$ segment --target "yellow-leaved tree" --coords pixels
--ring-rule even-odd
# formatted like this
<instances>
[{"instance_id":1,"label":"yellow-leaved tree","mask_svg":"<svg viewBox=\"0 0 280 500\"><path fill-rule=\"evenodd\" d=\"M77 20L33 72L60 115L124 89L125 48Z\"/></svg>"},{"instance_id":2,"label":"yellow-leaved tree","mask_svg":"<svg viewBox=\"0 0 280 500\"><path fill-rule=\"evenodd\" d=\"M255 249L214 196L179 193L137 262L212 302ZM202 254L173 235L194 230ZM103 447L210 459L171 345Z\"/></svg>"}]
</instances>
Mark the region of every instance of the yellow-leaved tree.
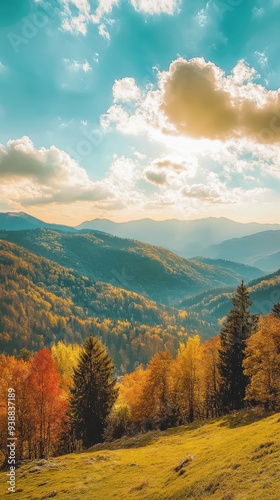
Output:
<instances>
[{"instance_id":1,"label":"yellow-leaved tree","mask_svg":"<svg viewBox=\"0 0 280 500\"><path fill-rule=\"evenodd\" d=\"M188 339L186 344L181 343L175 362L175 376L173 376L174 382L174 390L181 422L193 422L194 418L197 418L201 416L202 399L202 376L201 353L200 337L197 335Z\"/></svg>"},{"instance_id":2,"label":"yellow-leaved tree","mask_svg":"<svg viewBox=\"0 0 280 500\"><path fill-rule=\"evenodd\" d=\"M66 344L62 341L59 341L58 344L52 346L51 351L52 357L56 364L56 368L61 377L61 385L64 390L68 390L72 386L72 382L73 374L74 370L77 366L81 350L81 346L74 344Z\"/></svg>"},{"instance_id":3,"label":"yellow-leaved tree","mask_svg":"<svg viewBox=\"0 0 280 500\"><path fill-rule=\"evenodd\" d=\"M267 409L276 409L280 404L280 319L272 315L261 317L259 323L257 331L247 340L246 355L243 365L245 375L249 376L249 384L247 388L246 395L247 400L262 404Z\"/></svg>"}]
</instances>

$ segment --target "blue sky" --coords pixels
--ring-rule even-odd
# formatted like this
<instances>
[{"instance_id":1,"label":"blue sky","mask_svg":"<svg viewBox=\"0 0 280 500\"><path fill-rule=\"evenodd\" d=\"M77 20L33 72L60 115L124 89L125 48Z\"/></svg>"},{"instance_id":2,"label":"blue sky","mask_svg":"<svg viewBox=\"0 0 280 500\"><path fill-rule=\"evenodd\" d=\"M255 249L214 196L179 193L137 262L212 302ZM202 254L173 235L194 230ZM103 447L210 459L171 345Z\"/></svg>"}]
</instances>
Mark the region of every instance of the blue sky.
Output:
<instances>
[{"instance_id":1,"label":"blue sky","mask_svg":"<svg viewBox=\"0 0 280 500\"><path fill-rule=\"evenodd\" d=\"M174 218L191 219L212 216L224 216L246 222L251 220L279 222L280 160L280 94L279 37L280 1L228 0L195 1L191 0L73 0L14 0L0 3L0 177L0 211L22 210L45 220L74 224L97 217L119 221L147 217L158 219Z\"/></svg>"}]
</instances>

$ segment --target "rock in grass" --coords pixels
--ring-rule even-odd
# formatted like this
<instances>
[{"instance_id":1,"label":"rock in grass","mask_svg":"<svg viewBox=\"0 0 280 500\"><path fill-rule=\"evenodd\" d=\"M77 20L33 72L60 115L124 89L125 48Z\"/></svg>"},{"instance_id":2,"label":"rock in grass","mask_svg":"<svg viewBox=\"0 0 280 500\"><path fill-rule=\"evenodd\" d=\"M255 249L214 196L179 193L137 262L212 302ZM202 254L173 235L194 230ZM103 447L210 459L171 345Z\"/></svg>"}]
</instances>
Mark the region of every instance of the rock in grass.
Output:
<instances>
[{"instance_id":1,"label":"rock in grass","mask_svg":"<svg viewBox=\"0 0 280 500\"><path fill-rule=\"evenodd\" d=\"M192 455L193 456L188 456L183 459L179 462L178 466L174 468L175 473L180 471L190 463L195 457Z\"/></svg>"},{"instance_id":2,"label":"rock in grass","mask_svg":"<svg viewBox=\"0 0 280 500\"><path fill-rule=\"evenodd\" d=\"M37 467L33 467L28 470L28 473L36 473L41 471L41 467L35 466Z\"/></svg>"},{"instance_id":3,"label":"rock in grass","mask_svg":"<svg viewBox=\"0 0 280 500\"><path fill-rule=\"evenodd\" d=\"M53 491L41 498L43 499L40 500L45 500L56 496L58 492L55 490L53 490Z\"/></svg>"}]
</instances>

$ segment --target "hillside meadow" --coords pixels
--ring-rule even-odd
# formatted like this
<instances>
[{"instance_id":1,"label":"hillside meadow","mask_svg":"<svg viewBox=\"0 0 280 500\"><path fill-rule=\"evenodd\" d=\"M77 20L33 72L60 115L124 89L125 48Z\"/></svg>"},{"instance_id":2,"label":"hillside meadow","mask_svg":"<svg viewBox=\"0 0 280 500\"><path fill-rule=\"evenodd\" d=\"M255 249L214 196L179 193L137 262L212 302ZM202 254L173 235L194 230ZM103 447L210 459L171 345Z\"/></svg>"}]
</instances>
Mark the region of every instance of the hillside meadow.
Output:
<instances>
[{"instance_id":1,"label":"hillside meadow","mask_svg":"<svg viewBox=\"0 0 280 500\"><path fill-rule=\"evenodd\" d=\"M165 500L201 499L226 500L277 500L280 486L280 413L267 416L258 410L248 410L213 420L203 421L163 432L157 431L96 446L84 452L24 464L17 469L17 481L16 498L20 500L40 500L51 498L78 500L108 500L118 498L128 499ZM9 498L5 481L5 472L1 472L0 498Z\"/></svg>"}]
</instances>

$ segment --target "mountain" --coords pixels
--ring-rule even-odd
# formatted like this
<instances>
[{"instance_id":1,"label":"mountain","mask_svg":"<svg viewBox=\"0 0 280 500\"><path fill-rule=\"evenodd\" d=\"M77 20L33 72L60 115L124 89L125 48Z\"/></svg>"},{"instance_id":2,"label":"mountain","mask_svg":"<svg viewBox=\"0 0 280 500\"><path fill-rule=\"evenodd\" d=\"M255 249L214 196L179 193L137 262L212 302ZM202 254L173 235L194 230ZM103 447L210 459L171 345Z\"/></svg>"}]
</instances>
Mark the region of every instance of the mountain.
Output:
<instances>
[{"instance_id":1,"label":"mountain","mask_svg":"<svg viewBox=\"0 0 280 500\"><path fill-rule=\"evenodd\" d=\"M202 251L210 245L221 243L225 240L233 238L238 238L249 235L268 230L280 230L280 225L276 224L242 223L232 221L223 217L221 218L210 218L187 221L181 221L176 219L161 221L156 221L149 219L145 219L121 223L115 223L109 220L103 219L96 219L82 223L76 228L80 230L90 229L102 231L123 238L136 239L151 244L167 248L184 257L193 257L200 255L209 256Z\"/></svg>"},{"instance_id":2,"label":"mountain","mask_svg":"<svg viewBox=\"0 0 280 500\"><path fill-rule=\"evenodd\" d=\"M67 226L55 224L49 224L42 221L23 212L10 212L6 213L0 213L0 230L5 230L9 231L18 230L26 230L40 228L47 228L54 229L62 231L75 231L75 229Z\"/></svg>"},{"instance_id":3,"label":"mountain","mask_svg":"<svg viewBox=\"0 0 280 500\"><path fill-rule=\"evenodd\" d=\"M174 355L180 342L187 338L187 333L195 333L200 330L201 323L195 314L188 315L174 308L159 305L138 294L121 289L105 283L95 282L84 276L80 276L77 272L63 267L14 244L1 240L0 245L0 270L1 274L0 291L1 298L0 311L0 337L1 351L11 354L17 354L23 347L35 351L62 339L72 343L81 343L91 333L101 338L113 359L118 372L133 370L138 363L146 364L155 352L169 348ZM204 324L204 332L208 337L212 332L207 330Z\"/></svg>"},{"instance_id":4,"label":"mountain","mask_svg":"<svg viewBox=\"0 0 280 500\"><path fill-rule=\"evenodd\" d=\"M268 272L274 271L280 267L280 230L274 231L266 231L241 238L236 238L222 242L221 244L208 247L203 254L206 257L217 259L224 259L231 260L252 266L258 267Z\"/></svg>"},{"instance_id":5,"label":"mountain","mask_svg":"<svg viewBox=\"0 0 280 500\"><path fill-rule=\"evenodd\" d=\"M0 232L0 238L7 240L24 247L40 256L45 257L59 264L75 270L93 280L105 282L139 293L159 302L167 304L172 304L186 296L191 295L214 288L226 286L235 286L248 276L248 270L244 268L237 270L224 265L220 267L196 261L189 261L165 249L136 241L118 238L108 234L95 231L86 232L68 233L45 229L38 229L29 231ZM253 277L259 277L262 273L258 270L251 270Z\"/></svg>"},{"instance_id":6,"label":"mountain","mask_svg":"<svg viewBox=\"0 0 280 500\"><path fill-rule=\"evenodd\" d=\"M213 330L219 331L221 321L228 313L232 306L231 299L235 290L230 287L226 289L211 290L193 297L188 297L182 301L179 306L191 313L196 313L200 319L211 323ZM255 314L267 314L271 312L273 306L280 301L280 269L276 272L253 281L248 284L250 298L253 303L250 311Z\"/></svg>"},{"instance_id":7,"label":"mountain","mask_svg":"<svg viewBox=\"0 0 280 500\"><path fill-rule=\"evenodd\" d=\"M280 231L280 224L239 223L225 218L210 218L187 221L182 221L174 219L162 221L157 221L150 219L145 219L121 223L117 223L104 219L95 219L81 224L75 228L69 226L46 223L23 212L0 213L0 230L12 231L17 230L25 230L42 228L58 230L64 232L72 232L88 230L96 230L127 239L135 239L150 244L166 248L185 258L192 258L199 255L216 259L220 258L235 261L235 252L229 258L218 248L212 248L213 245L218 245L226 241L266 231ZM266 262L266 254L263 261L249 262L243 260L238 262L245 263L271 271L273 263ZM280 251L280 247L276 250Z\"/></svg>"},{"instance_id":8,"label":"mountain","mask_svg":"<svg viewBox=\"0 0 280 500\"><path fill-rule=\"evenodd\" d=\"M242 264L235 262L229 261L222 259L213 259L202 257L197 257L193 259L190 259L190 261L201 262L205 264L215 266L221 268L227 269L235 273L241 277L245 281L250 281L265 275L266 273L257 268L247 265Z\"/></svg>"}]
</instances>

